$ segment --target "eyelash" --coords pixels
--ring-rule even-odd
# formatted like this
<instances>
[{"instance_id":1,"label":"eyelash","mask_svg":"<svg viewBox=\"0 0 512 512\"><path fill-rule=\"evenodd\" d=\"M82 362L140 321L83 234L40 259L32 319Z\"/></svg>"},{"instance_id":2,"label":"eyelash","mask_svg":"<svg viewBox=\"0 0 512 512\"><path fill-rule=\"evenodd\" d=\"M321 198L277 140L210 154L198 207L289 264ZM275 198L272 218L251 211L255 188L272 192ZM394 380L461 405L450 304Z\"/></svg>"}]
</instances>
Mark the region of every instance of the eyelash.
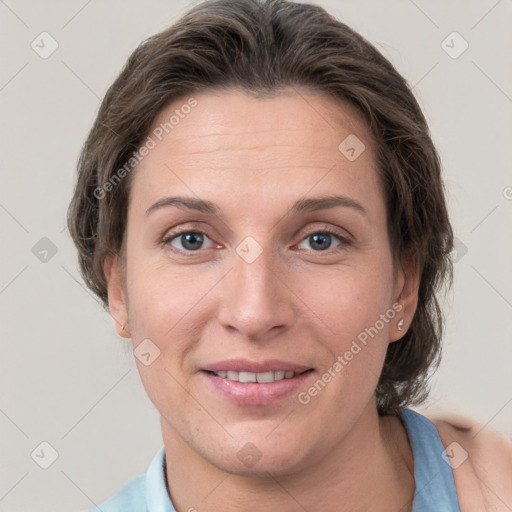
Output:
<instances>
[{"instance_id":1,"label":"eyelash","mask_svg":"<svg viewBox=\"0 0 512 512\"><path fill-rule=\"evenodd\" d=\"M319 253L325 253L329 254L335 251L341 250L345 247L351 245L351 242L348 237L342 235L334 229L328 228L313 231L301 239L301 242L316 234L327 234L337 238L340 243L340 245L332 249L331 248L324 250L311 250L308 252ZM207 233L198 229L185 229L170 233L161 240L161 244L164 246L169 246L172 241L184 234L190 234L192 233L205 236L210 239ZM188 256L192 256L197 253L202 252L201 249L193 251L191 250L183 250L172 247L172 250L181 254Z\"/></svg>"}]
</instances>

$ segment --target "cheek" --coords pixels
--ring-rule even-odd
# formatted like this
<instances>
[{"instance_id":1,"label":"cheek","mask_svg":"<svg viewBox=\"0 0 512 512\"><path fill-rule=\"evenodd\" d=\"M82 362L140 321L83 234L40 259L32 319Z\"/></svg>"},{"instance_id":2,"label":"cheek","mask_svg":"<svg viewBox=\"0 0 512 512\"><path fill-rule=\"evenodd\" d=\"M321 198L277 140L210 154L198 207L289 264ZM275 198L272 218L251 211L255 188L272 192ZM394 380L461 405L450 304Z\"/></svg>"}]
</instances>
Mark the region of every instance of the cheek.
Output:
<instances>
[{"instance_id":1,"label":"cheek","mask_svg":"<svg viewBox=\"0 0 512 512\"><path fill-rule=\"evenodd\" d=\"M183 392L183 387L187 388L191 368L187 354L193 349L198 338L195 331L200 324L198 317L201 306L201 297L205 295L207 282L195 277L191 267L184 269L165 267L142 258L134 251L127 267L127 284L130 308L130 328L135 352L139 344L148 338L157 348L158 355L148 367L136 358L136 362L142 383L150 400L161 413L167 409L176 410L184 410L187 406L188 394Z\"/></svg>"},{"instance_id":2,"label":"cheek","mask_svg":"<svg viewBox=\"0 0 512 512\"><path fill-rule=\"evenodd\" d=\"M318 326L316 332L317 344L321 344L329 355L323 359L318 378L329 381L324 391L323 383L315 384L314 389L304 389L303 399L314 401L318 408L330 407L335 401L340 407L339 411L345 411L349 408L359 409L361 402L369 399L377 384L389 342L389 329L395 313L390 302L392 294L392 277L384 262L362 269L354 267L339 269L325 276L317 275L313 281L304 280L300 293L309 310L316 312L319 318L315 322Z\"/></svg>"},{"instance_id":3,"label":"cheek","mask_svg":"<svg viewBox=\"0 0 512 512\"><path fill-rule=\"evenodd\" d=\"M391 272L385 264L381 263L370 268L346 267L341 267L328 273L320 272L313 276L302 276L294 287L306 307L312 312L316 313L319 323L324 325L326 329L336 341L334 343L343 344L356 337L359 333L372 326L379 320L381 314L385 314L391 307L392 283ZM384 329L387 333L388 322Z\"/></svg>"},{"instance_id":4,"label":"cheek","mask_svg":"<svg viewBox=\"0 0 512 512\"><path fill-rule=\"evenodd\" d=\"M199 272L192 266L172 266L161 261L154 263L141 263L145 260L134 251L131 262L127 269L127 281L130 309L130 327L134 342L146 338L153 339L162 351L182 352L189 348L189 340L195 339L195 335L200 329L205 316L205 308L208 304L208 292L212 290L219 279L217 272Z\"/></svg>"}]
</instances>

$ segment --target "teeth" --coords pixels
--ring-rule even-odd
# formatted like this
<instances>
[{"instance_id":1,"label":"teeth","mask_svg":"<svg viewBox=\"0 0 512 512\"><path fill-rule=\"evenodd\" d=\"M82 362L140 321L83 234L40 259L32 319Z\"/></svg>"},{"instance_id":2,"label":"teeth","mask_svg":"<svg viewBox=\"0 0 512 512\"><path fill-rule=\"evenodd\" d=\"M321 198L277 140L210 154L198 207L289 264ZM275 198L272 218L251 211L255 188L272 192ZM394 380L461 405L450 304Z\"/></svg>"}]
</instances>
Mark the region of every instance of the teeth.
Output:
<instances>
[{"instance_id":1,"label":"teeth","mask_svg":"<svg viewBox=\"0 0 512 512\"><path fill-rule=\"evenodd\" d=\"M257 374L249 372L239 372L238 376L238 380L241 382L245 383L250 382L257 382Z\"/></svg>"},{"instance_id":2,"label":"teeth","mask_svg":"<svg viewBox=\"0 0 512 512\"><path fill-rule=\"evenodd\" d=\"M270 371L257 373L244 371L240 372L230 371L218 371L213 373L219 377L234 381L245 383L269 383L285 379L293 378L296 374L292 371Z\"/></svg>"},{"instance_id":3,"label":"teeth","mask_svg":"<svg viewBox=\"0 0 512 512\"><path fill-rule=\"evenodd\" d=\"M275 379L274 372L270 371L269 372L257 373L256 375L258 384L259 383L265 383L274 382Z\"/></svg>"}]
</instances>

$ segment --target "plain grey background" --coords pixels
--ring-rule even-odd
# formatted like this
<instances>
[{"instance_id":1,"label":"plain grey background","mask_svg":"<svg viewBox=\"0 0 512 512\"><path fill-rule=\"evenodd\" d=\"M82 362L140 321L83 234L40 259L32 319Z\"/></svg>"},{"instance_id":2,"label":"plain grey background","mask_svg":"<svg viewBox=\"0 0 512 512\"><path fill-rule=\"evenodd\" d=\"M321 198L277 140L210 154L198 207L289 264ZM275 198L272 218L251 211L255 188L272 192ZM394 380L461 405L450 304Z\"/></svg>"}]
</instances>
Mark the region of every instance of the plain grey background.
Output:
<instances>
[{"instance_id":1,"label":"plain grey background","mask_svg":"<svg viewBox=\"0 0 512 512\"><path fill-rule=\"evenodd\" d=\"M84 285L78 273L76 253L65 226L66 209L72 193L77 157L106 91L135 47L145 38L167 27L185 11L189 1L90 0L52 1L0 0L0 45L2 52L0 72L1 154L0 218L2 238L0 286L1 330L0 407L0 512L62 512L93 507L144 470L162 444L158 414L143 390L128 342L117 337L112 321ZM448 317L442 366L432 380L431 400L417 411L427 414L460 413L510 436L512 432L512 265L512 172L512 70L510 63L512 4L510 0L451 1L401 0L326 1L315 1L372 41L410 82L425 113L443 162L450 211L458 243L455 285L444 306Z\"/></svg>"}]
</instances>

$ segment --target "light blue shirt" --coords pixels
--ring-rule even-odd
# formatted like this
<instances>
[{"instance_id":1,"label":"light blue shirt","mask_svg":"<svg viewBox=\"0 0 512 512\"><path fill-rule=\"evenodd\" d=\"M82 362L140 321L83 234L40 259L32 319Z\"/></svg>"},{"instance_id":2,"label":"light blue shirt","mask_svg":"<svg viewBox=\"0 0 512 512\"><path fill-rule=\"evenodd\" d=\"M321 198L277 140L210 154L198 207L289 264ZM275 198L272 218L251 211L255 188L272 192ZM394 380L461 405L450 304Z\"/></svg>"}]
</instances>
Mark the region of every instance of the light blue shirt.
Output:
<instances>
[{"instance_id":1,"label":"light blue shirt","mask_svg":"<svg viewBox=\"0 0 512 512\"><path fill-rule=\"evenodd\" d=\"M436 428L428 418L410 409L405 408L401 412L401 418L406 428L413 452L414 462L414 472L416 487L412 512L460 512L451 465L443 459L444 448ZM176 512L167 492L165 462L165 451L162 447L154 457L147 471L139 475L101 504L85 512Z\"/></svg>"}]
</instances>

